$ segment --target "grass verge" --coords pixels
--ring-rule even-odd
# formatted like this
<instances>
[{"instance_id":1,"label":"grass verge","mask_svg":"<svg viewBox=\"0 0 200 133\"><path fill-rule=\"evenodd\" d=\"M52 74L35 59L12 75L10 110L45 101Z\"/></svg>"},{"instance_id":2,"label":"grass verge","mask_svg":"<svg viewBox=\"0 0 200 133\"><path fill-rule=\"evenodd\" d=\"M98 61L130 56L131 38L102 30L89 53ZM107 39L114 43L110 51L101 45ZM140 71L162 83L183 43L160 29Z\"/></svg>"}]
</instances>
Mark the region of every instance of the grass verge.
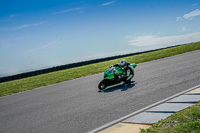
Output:
<instances>
[{"instance_id":1,"label":"grass verge","mask_svg":"<svg viewBox=\"0 0 200 133\"><path fill-rule=\"evenodd\" d=\"M119 63L122 58L112 60L83 66L59 71L41 75L36 76L17 80L0 83L0 97L28 90L57 83L82 77L102 72L111 65L116 64L114 63ZM152 52L145 53L137 55L126 57L125 58L128 62L132 63L136 63L136 64L167 57L192 51L200 49L200 42L195 42L197 43L192 43L175 47L165 49Z\"/></svg>"},{"instance_id":2,"label":"grass verge","mask_svg":"<svg viewBox=\"0 0 200 133\"><path fill-rule=\"evenodd\" d=\"M199 133L200 131L200 102L198 102L198 103L194 105L176 113L172 115L167 118L156 123L151 127L145 130L143 129L142 128L141 133Z\"/></svg>"}]
</instances>

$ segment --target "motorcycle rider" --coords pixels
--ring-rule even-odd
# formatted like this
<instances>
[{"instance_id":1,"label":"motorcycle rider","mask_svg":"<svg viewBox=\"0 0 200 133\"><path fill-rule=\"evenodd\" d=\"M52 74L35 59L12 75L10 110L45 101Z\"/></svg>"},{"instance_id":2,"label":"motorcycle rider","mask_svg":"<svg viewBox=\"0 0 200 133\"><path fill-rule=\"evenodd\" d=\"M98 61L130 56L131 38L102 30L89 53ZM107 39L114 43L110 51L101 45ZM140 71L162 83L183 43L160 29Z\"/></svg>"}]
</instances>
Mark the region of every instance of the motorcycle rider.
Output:
<instances>
[{"instance_id":1,"label":"motorcycle rider","mask_svg":"<svg viewBox=\"0 0 200 133\"><path fill-rule=\"evenodd\" d=\"M119 62L121 63L118 63L112 66L114 66L114 67L118 66L122 68L125 72L125 74L127 77L125 83L128 84L129 84L131 80L134 75L132 74L134 74L133 71L134 67L133 69L133 66L129 63L125 61L127 60L123 59Z\"/></svg>"}]
</instances>

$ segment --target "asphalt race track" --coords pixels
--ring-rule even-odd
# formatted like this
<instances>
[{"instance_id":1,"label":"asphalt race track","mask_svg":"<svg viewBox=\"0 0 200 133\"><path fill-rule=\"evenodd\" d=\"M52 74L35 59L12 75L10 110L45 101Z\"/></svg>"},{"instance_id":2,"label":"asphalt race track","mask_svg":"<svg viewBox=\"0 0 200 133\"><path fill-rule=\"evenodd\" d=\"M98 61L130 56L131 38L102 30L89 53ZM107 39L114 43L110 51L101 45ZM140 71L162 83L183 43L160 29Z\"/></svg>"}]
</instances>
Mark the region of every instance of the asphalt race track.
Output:
<instances>
[{"instance_id":1,"label":"asphalt race track","mask_svg":"<svg viewBox=\"0 0 200 133\"><path fill-rule=\"evenodd\" d=\"M120 85L113 86L102 92L98 92L98 84L103 77L103 73L85 77L48 86L0 98L0 133L40 133L38 132L46 133L81 133L88 132L103 125L140 109L178 93L200 84L200 51L196 51L184 54L157 60L140 64L139 63L135 70L135 76L131 85L125 86L120 84Z\"/></svg>"}]
</instances>

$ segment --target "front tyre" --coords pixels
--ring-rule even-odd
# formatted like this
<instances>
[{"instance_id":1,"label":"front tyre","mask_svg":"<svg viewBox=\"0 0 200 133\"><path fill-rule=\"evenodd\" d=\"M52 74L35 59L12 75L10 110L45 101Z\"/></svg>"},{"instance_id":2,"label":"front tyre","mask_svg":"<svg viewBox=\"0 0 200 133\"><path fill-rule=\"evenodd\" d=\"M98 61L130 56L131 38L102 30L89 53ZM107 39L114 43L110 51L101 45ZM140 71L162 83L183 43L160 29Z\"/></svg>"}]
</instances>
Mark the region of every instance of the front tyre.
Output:
<instances>
[{"instance_id":1,"label":"front tyre","mask_svg":"<svg viewBox=\"0 0 200 133\"><path fill-rule=\"evenodd\" d=\"M126 76L127 76L124 81L127 85L128 84L132 81L131 80L134 76L134 70L130 69L132 68L127 68L129 69L126 71Z\"/></svg>"},{"instance_id":2,"label":"front tyre","mask_svg":"<svg viewBox=\"0 0 200 133\"><path fill-rule=\"evenodd\" d=\"M103 80L99 83L98 87L100 90L104 90L107 86L106 82L107 81Z\"/></svg>"}]
</instances>

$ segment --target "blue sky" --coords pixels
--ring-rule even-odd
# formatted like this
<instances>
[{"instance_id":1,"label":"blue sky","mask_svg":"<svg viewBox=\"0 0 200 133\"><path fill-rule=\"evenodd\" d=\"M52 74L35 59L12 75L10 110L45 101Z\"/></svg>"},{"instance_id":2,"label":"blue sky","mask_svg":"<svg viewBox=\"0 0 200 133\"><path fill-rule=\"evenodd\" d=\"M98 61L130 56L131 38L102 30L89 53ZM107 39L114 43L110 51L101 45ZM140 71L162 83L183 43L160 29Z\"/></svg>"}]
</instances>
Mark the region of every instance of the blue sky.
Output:
<instances>
[{"instance_id":1,"label":"blue sky","mask_svg":"<svg viewBox=\"0 0 200 133\"><path fill-rule=\"evenodd\" d=\"M78 61L113 55L135 52L181 44L200 41L200 4L199 0L28 0L1 0L0 9L0 76L16 74L23 72L65 64Z\"/></svg>"}]
</instances>

